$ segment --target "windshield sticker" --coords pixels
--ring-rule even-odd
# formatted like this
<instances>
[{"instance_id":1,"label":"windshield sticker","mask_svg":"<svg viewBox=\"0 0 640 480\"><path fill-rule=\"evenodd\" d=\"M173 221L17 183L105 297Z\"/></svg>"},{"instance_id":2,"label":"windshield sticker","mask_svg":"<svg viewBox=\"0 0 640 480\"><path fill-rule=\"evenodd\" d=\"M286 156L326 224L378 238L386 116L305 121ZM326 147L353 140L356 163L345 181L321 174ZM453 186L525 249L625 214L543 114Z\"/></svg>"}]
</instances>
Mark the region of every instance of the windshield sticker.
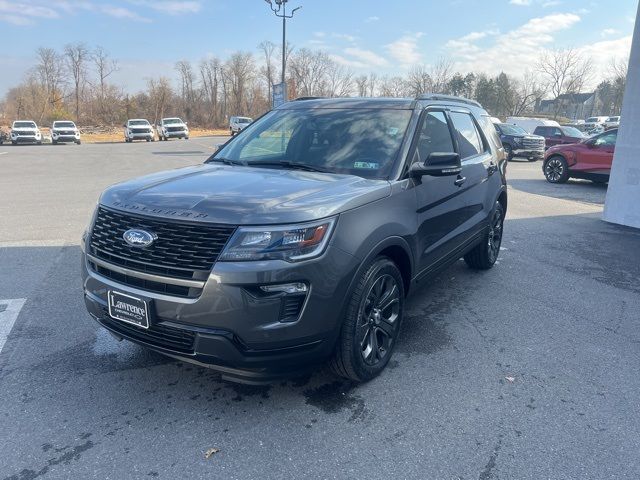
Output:
<instances>
[{"instance_id":1,"label":"windshield sticker","mask_svg":"<svg viewBox=\"0 0 640 480\"><path fill-rule=\"evenodd\" d=\"M354 168L359 169L376 169L380 168L378 163L370 162L354 162Z\"/></svg>"},{"instance_id":2,"label":"windshield sticker","mask_svg":"<svg viewBox=\"0 0 640 480\"><path fill-rule=\"evenodd\" d=\"M399 130L400 129L395 127L391 127L387 129L387 134L391 136L395 136L398 134Z\"/></svg>"}]
</instances>

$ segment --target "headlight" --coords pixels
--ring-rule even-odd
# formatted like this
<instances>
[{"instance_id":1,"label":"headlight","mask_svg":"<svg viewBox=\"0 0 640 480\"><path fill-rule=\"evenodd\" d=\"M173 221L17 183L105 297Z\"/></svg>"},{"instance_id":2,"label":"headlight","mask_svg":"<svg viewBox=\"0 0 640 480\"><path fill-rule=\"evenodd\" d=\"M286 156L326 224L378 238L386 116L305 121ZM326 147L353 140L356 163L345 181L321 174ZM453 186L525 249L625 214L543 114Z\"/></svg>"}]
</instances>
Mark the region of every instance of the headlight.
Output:
<instances>
[{"instance_id":1,"label":"headlight","mask_svg":"<svg viewBox=\"0 0 640 480\"><path fill-rule=\"evenodd\" d=\"M294 225L267 227L240 227L232 237L220 256L219 261L249 261L281 259L290 262L305 260L316 257L322 254L331 235L336 219L335 218L327 219L312 223Z\"/></svg>"}]
</instances>

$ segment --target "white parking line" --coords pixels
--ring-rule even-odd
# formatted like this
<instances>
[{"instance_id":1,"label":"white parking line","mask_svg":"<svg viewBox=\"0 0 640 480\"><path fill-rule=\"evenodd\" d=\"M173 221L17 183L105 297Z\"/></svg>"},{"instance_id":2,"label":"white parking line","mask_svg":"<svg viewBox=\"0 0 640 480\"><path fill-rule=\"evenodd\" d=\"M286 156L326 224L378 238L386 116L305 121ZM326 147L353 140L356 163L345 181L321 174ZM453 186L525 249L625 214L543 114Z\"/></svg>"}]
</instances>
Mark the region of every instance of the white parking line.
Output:
<instances>
[{"instance_id":1,"label":"white parking line","mask_svg":"<svg viewBox=\"0 0 640 480\"><path fill-rule=\"evenodd\" d=\"M9 153L7 152L0 152L0 155L3 155Z\"/></svg>"},{"instance_id":2,"label":"white parking line","mask_svg":"<svg viewBox=\"0 0 640 480\"><path fill-rule=\"evenodd\" d=\"M12 299L0 300L0 353L1 353L8 336L26 300L24 297L19 299Z\"/></svg>"}]
</instances>

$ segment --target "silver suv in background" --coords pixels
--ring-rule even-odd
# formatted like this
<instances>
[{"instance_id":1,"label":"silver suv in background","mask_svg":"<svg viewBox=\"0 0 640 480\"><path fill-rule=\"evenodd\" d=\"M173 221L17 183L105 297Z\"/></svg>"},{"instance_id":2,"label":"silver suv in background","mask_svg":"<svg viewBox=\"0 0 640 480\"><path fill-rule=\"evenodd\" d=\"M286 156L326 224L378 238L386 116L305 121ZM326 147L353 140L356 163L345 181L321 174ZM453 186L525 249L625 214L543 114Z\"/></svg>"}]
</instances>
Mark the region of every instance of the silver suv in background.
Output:
<instances>
[{"instance_id":1,"label":"silver suv in background","mask_svg":"<svg viewBox=\"0 0 640 480\"><path fill-rule=\"evenodd\" d=\"M19 143L36 143L41 146L42 142L42 135L37 125L34 121L24 120L19 120L13 122L10 134L11 144L15 145Z\"/></svg>"},{"instance_id":2,"label":"silver suv in background","mask_svg":"<svg viewBox=\"0 0 640 480\"><path fill-rule=\"evenodd\" d=\"M52 144L69 142L73 142L77 144L81 144L81 139L79 130L73 121L54 121L51 128L51 136Z\"/></svg>"},{"instance_id":3,"label":"silver suv in background","mask_svg":"<svg viewBox=\"0 0 640 480\"><path fill-rule=\"evenodd\" d=\"M231 116L229 126L231 136L233 136L241 131L254 121L249 117Z\"/></svg>"},{"instance_id":4,"label":"silver suv in background","mask_svg":"<svg viewBox=\"0 0 640 480\"><path fill-rule=\"evenodd\" d=\"M156 126L158 137L160 141L166 141L172 138L179 138L189 139L189 131L186 123L179 118L175 117L163 118Z\"/></svg>"},{"instance_id":5,"label":"silver suv in background","mask_svg":"<svg viewBox=\"0 0 640 480\"><path fill-rule=\"evenodd\" d=\"M129 143L135 140L146 140L147 142L155 140L154 129L148 120L144 119L129 119L125 125L124 123L124 132L125 142Z\"/></svg>"}]
</instances>

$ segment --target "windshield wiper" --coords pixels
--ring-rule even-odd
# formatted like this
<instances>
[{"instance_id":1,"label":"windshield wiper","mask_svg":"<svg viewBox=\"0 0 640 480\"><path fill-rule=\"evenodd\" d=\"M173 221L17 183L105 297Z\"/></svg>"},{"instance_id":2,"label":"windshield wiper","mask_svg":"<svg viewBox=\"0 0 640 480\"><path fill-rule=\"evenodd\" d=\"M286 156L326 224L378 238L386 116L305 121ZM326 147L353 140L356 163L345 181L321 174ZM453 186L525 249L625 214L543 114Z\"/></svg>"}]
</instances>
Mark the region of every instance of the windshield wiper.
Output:
<instances>
[{"instance_id":1,"label":"windshield wiper","mask_svg":"<svg viewBox=\"0 0 640 480\"><path fill-rule=\"evenodd\" d=\"M325 173L330 173L331 171L322 167L318 167L307 164L288 161L274 161L268 160L266 161L261 161L247 162L246 165L249 166L277 166L292 169L304 170L307 171Z\"/></svg>"},{"instance_id":2,"label":"windshield wiper","mask_svg":"<svg viewBox=\"0 0 640 480\"><path fill-rule=\"evenodd\" d=\"M218 162L223 163L227 165L233 165L246 166L247 164L248 163L239 160L235 160L226 158L210 158L212 159L208 159L206 163Z\"/></svg>"}]
</instances>

